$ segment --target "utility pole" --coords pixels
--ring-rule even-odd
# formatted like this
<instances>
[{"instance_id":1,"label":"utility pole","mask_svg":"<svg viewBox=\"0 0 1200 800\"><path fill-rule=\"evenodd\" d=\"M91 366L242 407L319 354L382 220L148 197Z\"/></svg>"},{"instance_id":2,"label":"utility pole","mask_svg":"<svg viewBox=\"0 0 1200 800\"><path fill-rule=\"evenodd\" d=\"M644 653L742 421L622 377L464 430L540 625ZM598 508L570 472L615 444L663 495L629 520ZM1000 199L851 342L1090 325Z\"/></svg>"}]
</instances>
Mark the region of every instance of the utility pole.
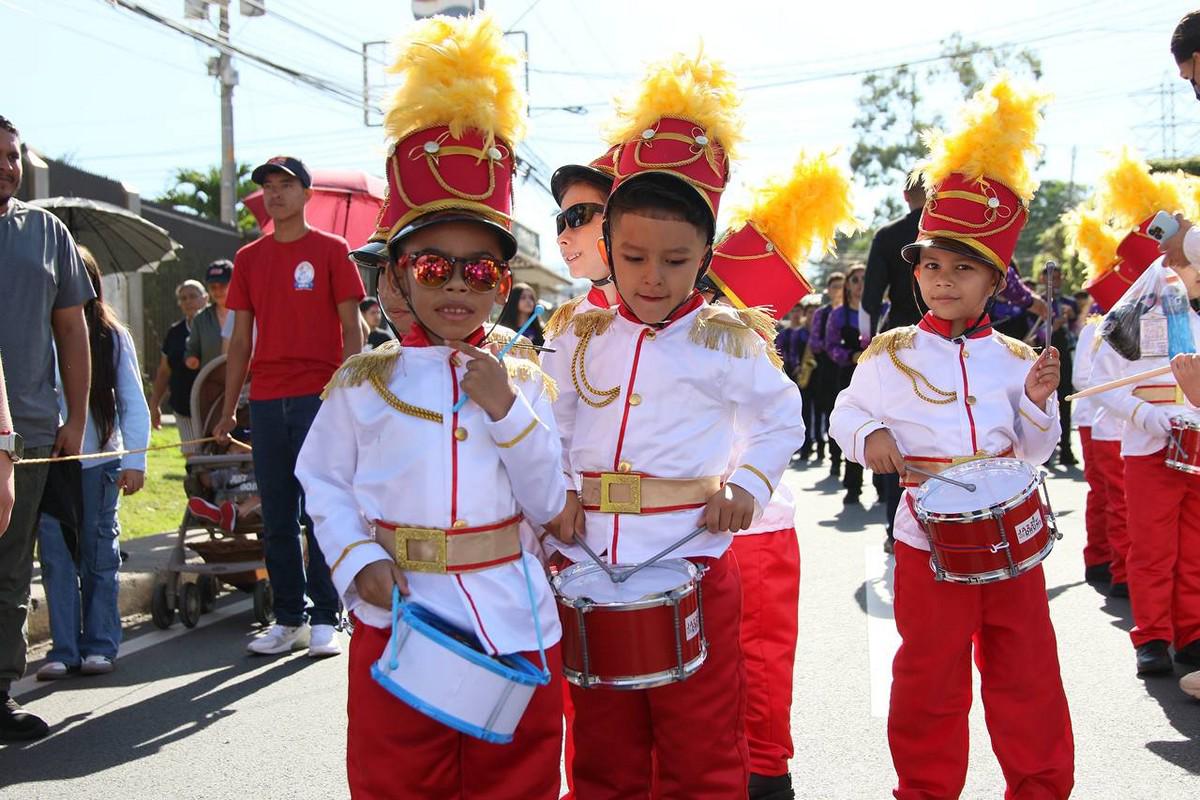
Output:
<instances>
[{"instance_id":1,"label":"utility pole","mask_svg":"<svg viewBox=\"0 0 1200 800\"><path fill-rule=\"evenodd\" d=\"M233 91L238 81L238 76L232 65L232 59L228 51L222 51L209 62L210 75L215 73L220 85L221 105L221 165L220 188L220 218L223 223L235 225L234 208L236 201L236 167L234 151L233 112ZM230 41L229 8L228 0L219 4L219 39L226 44Z\"/></svg>"}]
</instances>

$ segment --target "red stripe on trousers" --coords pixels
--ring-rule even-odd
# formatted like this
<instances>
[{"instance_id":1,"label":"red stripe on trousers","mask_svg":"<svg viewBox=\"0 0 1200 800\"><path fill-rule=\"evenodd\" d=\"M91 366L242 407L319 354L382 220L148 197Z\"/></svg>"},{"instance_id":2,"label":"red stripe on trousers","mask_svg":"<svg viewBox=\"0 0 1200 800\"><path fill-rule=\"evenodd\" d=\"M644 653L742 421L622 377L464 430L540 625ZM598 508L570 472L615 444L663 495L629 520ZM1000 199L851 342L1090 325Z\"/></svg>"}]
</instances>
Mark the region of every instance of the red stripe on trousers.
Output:
<instances>
[{"instance_id":1,"label":"red stripe on trousers","mask_svg":"<svg viewBox=\"0 0 1200 800\"><path fill-rule=\"evenodd\" d=\"M800 577L800 553L795 528L774 532L734 537L732 547L742 577L742 616L741 639L746 668L747 684L746 728L751 772L767 776L788 774L788 762L795 754L790 727L793 678L798 629L798 608Z\"/></svg>"},{"instance_id":2,"label":"red stripe on trousers","mask_svg":"<svg viewBox=\"0 0 1200 800\"><path fill-rule=\"evenodd\" d=\"M1086 544L1083 552L1084 564L1088 567L1112 562L1112 550L1107 537L1108 508L1108 485L1100 478L1091 436L1091 426L1080 426L1079 430L1083 459L1084 476L1088 486L1085 507Z\"/></svg>"},{"instance_id":3,"label":"red stripe on trousers","mask_svg":"<svg viewBox=\"0 0 1200 800\"><path fill-rule=\"evenodd\" d=\"M657 765L655 797L664 800L725 800L745 796L749 775L749 759L745 735L745 674L740 644L741 588L737 561L728 550L720 559L697 559L711 567L703 580L703 612L709 648L706 663L687 680L647 690L626 691L570 686L575 712L574 739L576 749L574 763L575 796L579 800L626 800L649 797Z\"/></svg>"},{"instance_id":4,"label":"red stripe on trousers","mask_svg":"<svg viewBox=\"0 0 1200 800\"><path fill-rule=\"evenodd\" d=\"M1107 518L1105 524L1105 534L1110 550L1110 567L1114 582L1121 583L1127 582L1126 561L1130 542L1127 524L1127 509L1125 493L1124 464L1120 451L1121 441L1091 439L1091 460L1094 464L1093 473L1097 482L1103 485L1105 511Z\"/></svg>"},{"instance_id":5,"label":"red stripe on trousers","mask_svg":"<svg viewBox=\"0 0 1200 800\"><path fill-rule=\"evenodd\" d=\"M1165 640L1180 648L1200 639L1200 477L1166 467L1165 450L1151 455L1124 457L1127 506L1137 508L1136 523L1129 526L1130 545L1126 565L1134 623L1130 635L1135 647L1153 640Z\"/></svg>"},{"instance_id":6,"label":"red stripe on trousers","mask_svg":"<svg viewBox=\"0 0 1200 800\"><path fill-rule=\"evenodd\" d=\"M367 800L431 800L555 800L559 797L562 718L561 653L557 644L545 652L552 677L551 684L537 688L509 745L490 744L458 732L417 711L384 690L370 677L370 667L381 657L391 632L359 622L355 627L349 654L347 769L352 797ZM541 664L537 653L522 654L537 666Z\"/></svg>"},{"instance_id":7,"label":"red stripe on trousers","mask_svg":"<svg viewBox=\"0 0 1200 800\"><path fill-rule=\"evenodd\" d=\"M894 618L903 641L894 659L888 729L891 754L900 782L893 795L900 800L928 800L959 797L966 779L969 740L968 715L972 700L972 650L981 678L981 692L991 743L1007 782L1006 798L1067 798L1073 786L1074 748L1069 711L1061 682L1054 630L1051 624L1041 565L1017 578L976 586L935 581L929 566L929 553L896 541Z\"/></svg>"}]
</instances>

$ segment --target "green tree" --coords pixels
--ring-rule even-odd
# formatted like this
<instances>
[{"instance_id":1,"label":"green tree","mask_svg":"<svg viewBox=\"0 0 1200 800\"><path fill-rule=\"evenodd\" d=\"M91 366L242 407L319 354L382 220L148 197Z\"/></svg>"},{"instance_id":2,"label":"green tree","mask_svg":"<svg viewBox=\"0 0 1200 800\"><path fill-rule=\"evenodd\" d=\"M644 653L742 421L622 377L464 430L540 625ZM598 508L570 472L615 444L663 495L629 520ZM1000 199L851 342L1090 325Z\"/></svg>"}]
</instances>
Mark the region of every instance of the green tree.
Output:
<instances>
[{"instance_id":1,"label":"green tree","mask_svg":"<svg viewBox=\"0 0 1200 800\"><path fill-rule=\"evenodd\" d=\"M852 125L857 137L850 158L851 169L869 187L900 187L924 153L921 136L926 130L942 123L942 116L930 107L929 94L948 87L965 98L981 88L992 74L1002 68L1039 78L1042 72L1040 60L1032 50L1007 47L991 47L964 40L960 34L956 33L943 40L939 58L926 66L904 64L891 69L868 74L863 78L857 103L859 112ZM899 215L902 211L899 196L888 196L876 210L876 223Z\"/></svg>"},{"instance_id":2,"label":"green tree","mask_svg":"<svg viewBox=\"0 0 1200 800\"><path fill-rule=\"evenodd\" d=\"M1028 222L1023 230L1014 257L1022 274L1030 275L1047 258L1058 261L1062 267L1065 244L1059 242L1061 231L1044 239L1046 233L1057 226L1062 215L1087 193L1086 187L1079 187L1060 180L1044 180L1041 184L1030 205Z\"/></svg>"},{"instance_id":3,"label":"green tree","mask_svg":"<svg viewBox=\"0 0 1200 800\"><path fill-rule=\"evenodd\" d=\"M154 201L170 206L177 211L198 216L204 219L220 222L220 167L214 166L203 171L179 167L173 174L174 186ZM238 164L236 168L237 179L235 212L238 228L245 232L251 231L258 226L252 213L244 205L240 200L259 188L248 178L253 168L247 164Z\"/></svg>"}]
</instances>

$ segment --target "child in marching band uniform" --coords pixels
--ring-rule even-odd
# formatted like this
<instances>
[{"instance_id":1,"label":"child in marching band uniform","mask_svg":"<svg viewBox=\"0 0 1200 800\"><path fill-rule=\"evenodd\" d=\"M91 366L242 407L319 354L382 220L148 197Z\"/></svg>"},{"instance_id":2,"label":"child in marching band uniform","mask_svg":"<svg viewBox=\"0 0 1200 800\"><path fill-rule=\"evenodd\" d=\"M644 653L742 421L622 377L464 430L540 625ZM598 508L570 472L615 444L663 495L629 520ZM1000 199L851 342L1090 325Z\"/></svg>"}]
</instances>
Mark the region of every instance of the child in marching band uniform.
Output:
<instances>
[{"instance_id":1,"label":"child in marching band uniform","mask_svg":"<svg viewBox=\"0 0 1200 800\"><path fill-rule=\"evenodd\" d=\"M795 524L796 503L788 487L780 482L762 516L748 528L735 533L732 546L743 581L741 642L746 664L747 686L746 734L750 759L749 800L789 800L795 797L787 764L794 754L791 727L792 686L798 628L800 555ZM837 232L849 235L859 228L854 218L849 176L823 155L801 156L787 174L773 176L752 191L750 201L734 211L732 226L715 245L713 259L705 279L715 297L748 314L757 308L777 318L797 311L799 301L813 290L798 268L815 248L831 253ZM728 465L731 471L743 462L739 451Z\"/></svg>"},{"instance_id":2,"label":"child in marching band uniform","mask_svg":"<svg viewBox=\"0 0 1200 800\"><path fill-rule=\"evenodd\" d=\"M572 354L554 410L564 433L564 464L576 483L558 527L562 553L575 562L588 558L572 541L579 535L609 563L639 563L703 525L709 530L670 554L706 566L702 584L707 661L685 681L633 692L571 686L575 712L575 786L578 799L649 797L655 768L659 798L744 798L750 773L745 734L745 680L739 636L741 590L737 564L729 550L731 533L746 528L765 509L790 457L803 441L800 394L769 356L770 318L706 305L693 287L710 260L718 201L728 177L728 152L740 130L731 78L722 66L701 57L678 56L652 67L638 99L622 110L612 141L622 145L616 160L616 185L605 210L605 248L619 296L618 307L577 314L553 345ZM635 494L602 496L601 486L615 482L619 487L637 484ZM736 436L744 445L741 462L725 479Z\"/></svg>"},{"instance_id":3,"label":"child in marching band uniform","mask_svg":"<svg viewBox=\"0 0 1200 800\"><path fill-rule=\"evenodd\" d=\"M930 136L931 157L921 170L929 195L920 223L920 239L903 251L929 311L919 325L881 333L862 355L850 386L839 396L830 427L848 457L878 473L898 472L909 490L895 520L895 619L903 641L895 657L888 729L900 800L959 797L964 784L968 758L968 713L971 703L971 655L974 648L992 743L1007 783L1006 797L1068 797L1073 785L1073 740L1041 565L1011 579L978 585L939 582L930 568L930 545L914 514L911 488L921 478L905 469L910 465L934 471L965 460L1012 454L1034 465L1048 459L1059 437L1055 392L1060 370L1058 352L1049 347L1039 359L1027 345L992 331L986 307L1001 289L1035 185L1029 171L1041 97L1021 92L1000 77L978 92L963 111L957 131Z\"/></svg>"},{"instance_id":4,"label":"child in marching band uniform","mask_svg":"<svg viewBox=\"0 0 1200 800\"><path fill-rule=\"evenodd\" d=\"M330 556L333 579L356 623L350 650L347 761L352 796L367 798L497 798L558 800L562 697L558 648L560 630L553 598L536 556L524 550L518 527L523 519L540 526L561 512L560 445L551 410L552 384L532 362L511 357L501 363L486 347L484 325L494 304L503 302L513 282L508 263L517 250L511 227L512 150L524 104L512 74L517 58L503 47L501 30L488 16L452 21L439 17L413 26L394 67L404 78L385 121L394 144L388 158L389 193L371 242L356 255L371 264L388 263L383 278L406 302L415 322L402 344L354 357L334 376L296 467L322 550ZM488 655L523 653L540 667L538 649L544 641L551 682L536 689L509 745L494 744L463 734L390 694L370 673L388 643L395 589L454 628L471 633Z\"/></svg>"}]
</instances>

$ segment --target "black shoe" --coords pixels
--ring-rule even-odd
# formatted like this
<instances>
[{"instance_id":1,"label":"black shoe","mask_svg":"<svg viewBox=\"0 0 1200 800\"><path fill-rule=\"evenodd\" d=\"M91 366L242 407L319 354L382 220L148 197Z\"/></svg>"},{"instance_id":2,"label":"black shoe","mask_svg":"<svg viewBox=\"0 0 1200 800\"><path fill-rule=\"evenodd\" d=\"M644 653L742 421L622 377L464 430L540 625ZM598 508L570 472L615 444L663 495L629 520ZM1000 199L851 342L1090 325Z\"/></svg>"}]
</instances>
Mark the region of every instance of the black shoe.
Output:
<instances>
[{"instance_id":1,"label":"black shoe","mask_svg":"<svg viewBox=\"0 0 1200 800\"><path fill-rule=\"evenodd\" d=\"M1112 579L1110 565L1106 562L1085 567L1085 581L1089 583L1103 583L1112 584Z\"/></svg>"},{"instance_id":2,"label":"black shoe","mask_svg":"<svg viewBox=\"0 0 1200 800\"><path fill-rule=\"evenodd\" d=\"M1140 676L1156 674L1171 673L1174 669L1168 650L1168 642L1161 640L1152 640L1136 648L1137 675Z\"/></svg>"},{"instance_id":3,"label":"black shoe","mask_svg":"<svg viewBox=\"0 0 1200 800\"><path fill-rule=\"evenodd\" d=\"M801 461L807 462L811 458L812 454L812 449L811 445L806 445L800 449L798 456Z\"/></svg>"},{"instance_id":4,"label":"black shoe","mask_svg":"<svg viewBox=\"0 0 1200 800\"><path fill-rule=\"evenodd\" d=\"M0 741L12 742L40 740L49 734L49 728L45 721L36 715L26 711L5 692L0 694Z\"/></svg>"},{"instance_id":5,"label":"black shoe","mask_svg":"<svg viewBox=\"0 0 1200 800\"><path fill-rule=\"evenodd\" d=\"M1127 582L1114 582L1110 584L1108 592L1108 597L1119 598L1129 598L1129 590Z\"/></svg>"},{"instance_id":6,"label":"black shoe","mask_svg":"<svg viewBox=\"0 0 1200 800\"><path fill-rule=\"evenodd\" d=\"M790 774L778 776L767 776L751 773L748 786L748 800L794 800L795 795L792 785Z\"/></svg>"},{"instance_id":7,"label":"black shoe","mask_svg":"<svg viewBox=\"0 0 1200 800\"><path fill-rule=\"evenodd\" d=\"M1174 656L1175 662L1186 666L1200 668L1200 639L1199 639L1188 644L1181 648L1176 649Z\"/></svg>"},{"instance_id":8,"label":"black shoe","mask_svg":"<svg viewBox=\"0 0 1200 800\"><path fill-rule=\"evenodd\" d=\"M830 471L830 477L835 478L840 478L841 474L841 465L840 461L836 461L831 464Z\"/></svg>"},{"instance_id":9,"label":"black shoe","mask_svg":"<svg viewBox=\"0 0 1200 800\"><path fill-rule=\"evenodd\" d=\"M860 493L858 492L847 491L843 498L843 506L857 505L860 504Z\"/></svg>"},{"instance_id":10,"label":"black shoe","mask_svg":"<svg viewBox=\"0 0 1200 800\"><path fill-rule=\"evenodd\" d=\"M1071 451L1068 451L1059 455L1058 462L1061 466L1068 467L1075 467L1078 463L1077 459Z\"/></svg>"},{"instance_id":11,"label":"black shoe","mask_svg":"<svg viewBox=\"0 0 1200 800\"><path fill-rule=\"evenodd\" d=\"M816 460L819 462L823 461L825 457L825 451L826 447L825 442L818 442L816 446Z\"/></svg>"},{"instance_id":12,"label":"black shoe","mask_svg":"<svg viewBox=\"0 0 1200 800\"><path fill-rule=\"evenodd\" d=\"M884 552L888 554L893 554L894 552L895 541L892 537L885 540L883 546Z\"/></svg>"}]
</instances>

